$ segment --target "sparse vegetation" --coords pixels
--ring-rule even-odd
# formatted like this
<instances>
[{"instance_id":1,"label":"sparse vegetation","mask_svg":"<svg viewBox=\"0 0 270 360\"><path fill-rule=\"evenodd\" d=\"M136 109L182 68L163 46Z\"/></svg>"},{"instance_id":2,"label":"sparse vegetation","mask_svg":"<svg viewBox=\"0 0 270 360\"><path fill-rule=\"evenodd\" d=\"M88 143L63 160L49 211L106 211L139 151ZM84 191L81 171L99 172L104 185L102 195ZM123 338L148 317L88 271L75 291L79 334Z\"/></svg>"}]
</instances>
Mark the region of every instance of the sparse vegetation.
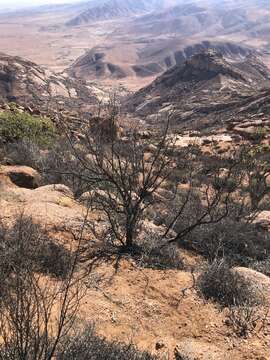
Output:
<instances>
[{"instance_id":1,"label":"sparse vegetation","mask_svg":"<svg viewBox=\"0 0 270 360\"><path fill-rule=\"evenodd\" d=\"M227 262L231 265L250 266L251 263L261 261L267 258L269 251L269 233L266 231L261 231L259 227L253 224L237 221L233 216L233 211L231 216L217 224L210 224L197 229L187 236L183 244L186 248L191 249L203 255L211 262L216 258L225 258Z\"/></svg>"},{"instance_id":2,"label":"sparse vegetation","mask_svg":"<svg viewBox=\"0 0 270 360\"><path fill-rule=\"evenodd\" d=\"M32 141L26 138L20 140L3 144L3 149L2 162L9 163L12 165L20 165L29 166L36 169L39 169L41 165L43 156L42 156L40 147Z\"/></svg>"},{"instance_id":3,"label":"sparse vegetation","mask_svg":"<svg viewBox=\"0 0 270 360\"><path fill-rule=\"evenodd\" d=\"M152 231L144 231L143 234L143 239L138 241L138 259L141 266L154 268L161 269L183 269L184 267L183 259L181 258L180 251L176 245L172 244L168 246L164 246L164 242L161 237L156 234Z\"/></svg>"},{"instance_id":4,"label":"sparse vegetation","mask_svg":"<svg viewBox=\"0 0 270 360\"><path fill-rule=\"evenodd\" d=\"M254 131L250 136L251 139L259 143L266 137L268 133L268 129L265 127L256 127Z\"/></svg>"},{"instance_id":5,"label":"sparse vegetation","mask_svg":"<svg viewBox=\"0 0 270 360\"><path fill-rule=\"evenodd\" d=\"M72 329L77 313L80 301L84 293L80 277L76 275L77 270L79 249L80 244L77 245L76 251L70 259L68 271L66 274L66 263L62 269L56 266L58 260L62 261L60 254L56 247L52 249L44 244L40 248L41 233L31 220L26 218L22 215L11 229L1 226L1 264L0 268L1 274L0 321L0 335L1 339L0 350L0 360L7 360L53 360L64 338ZM47 276L49 272L60 276L57 281ZM45 249L47 253L43 253Z\"/></svg>"},{"instance_id":6,"label":"sparse vegetation","mask_svg":"<svg viewBox=\"0 0 270 360\"><path fill-rule=\"evenodd\" d=\"M32 218L22 215L20 215L9 229L2 222L0 229L0 243L1 249L0 265L3 278L8 282L14 268L19 268L23 271L29 268L34 271L60 278L65 278L69 273L72 260L72 253L52 240L46 232L37 224L33 223ZM3 287L6 281L3 281L0 286Z\"/></svg>"},{"instance_id":7,"label":"sparse vegetation","mask_svg":"<svg viewBox=\"0 0 270 360\"><path fill-rule=\"evenodd\" d=\"M254 288L251 283L238 273L232 270L224 260L219 261L215 260L208 268L205 272L200 275L197 284L202 295L207 299L214 300L224 307L233 306L241 306L246 304L247 302L251 305L260 304L263 300L261 294Z\"/></svg>"},{"instance_id":8,"label":"sparse vegetation","mask_svg":"<svg viewBox=\"0 0 270 360\"><path fill-rule=\"evenodd\" d=\"M255 270L264 274L270 277L270 258L268 257L266 257L265 260L259 261L254 262L250 264L250 267ZM268 252L267 253L268 255Z\"/></svg>"},{"instance_id":9,"label":"sparse vegetation","mask_svg":"<svg viewBox=\"0 0 270 360\"><path fill-rule=\"evenodd\" d=\"M88 326L83 332L68 341L68 346L65 347L61 353L59 353L56 359L59 360L110 360L157 360L158 358L154 356L147 352L142 352L137 349L134 345L130 344L127 345L120 342L110 342L102 338L97 336L94 331L92 326Z\"/></svg>"},{"instance_id":10,"label":"sparse vegetation","mask_svg":"<svg viewBox=\"0 0 270 360\"><path fill-rule=\"evenodd\" d=\"M248 300L245 304L240 305L242 306L231 306L228 310L227 319L226 323L231 326L235 334L240 337L246 337L256 331L258 325L261 327L257 331L262 330L266 318L265 313L262 313L262 309L250 305Z\"/></svg>"}]
</instances>

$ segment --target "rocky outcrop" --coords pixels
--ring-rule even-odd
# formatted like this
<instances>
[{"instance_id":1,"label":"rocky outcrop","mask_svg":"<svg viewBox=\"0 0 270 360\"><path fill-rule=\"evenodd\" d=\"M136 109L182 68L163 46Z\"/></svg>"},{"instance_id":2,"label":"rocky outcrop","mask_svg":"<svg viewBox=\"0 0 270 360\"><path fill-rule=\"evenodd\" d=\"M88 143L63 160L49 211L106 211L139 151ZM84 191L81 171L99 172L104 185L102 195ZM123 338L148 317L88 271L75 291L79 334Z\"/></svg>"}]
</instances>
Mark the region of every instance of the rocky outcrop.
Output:
<instances>
[{"instance_id":1,"label":"rocky outcrop","mask_svg":"<svg viewBox=\"0 0 270 360\"><path fill-rule=\"evenodd\" d=\"M0 174L5 176L9 178L11 182L19 187L30 189L34 189L40 186L41 181L41 177L39 173L35 170L29 167L25 166L1 166L0 169Z\"/></svg>"},{"instance_id":2,"label":"rocky outcrop","mask_svg":"<svg viewBox=\"0 0 270 360\"><path fill-rule=\"evenodd\" d=\"M235 273L236 272L244 278L252 285L253 285L255 289L259 291L266 299L270 300L270 277L267 276L263 274L262 273L249 268L242 267L241 267L234 268Z\"/></svg>"},{"instance_id":3,"label":"rocky outcrop","mask_svg":"<svg viewBox=\"0 0 270 360\"><path fill-rule=\"evenodd\" d=\"M178 360L187 360L185 359L192 360L234 360L228 353L223 350L219 350L218 346L190 338L187 338L179 343L175 349L175 359Z\"/></svg>"},{"instance_id":4,"label":"rocky outcrop","mask_svg":"<svg viewBox=\"0 0 270 360\"><path fill-rule=\"evenodd\" d=\"M0 98L4 102L15 102L29 107L47 110L49 104L52 109L56 102L63 104L66 109L81 109L83 104L90 104L96 102L96 95L91 91L91 87L88 87L81 82L76 81L65 75L56 74L32 62L16 56L9 56L0 52Z\"/></svg>"},{"instance_id":5,"label":"rocky outcrop","mask_svg":"<svg viewBox=\"0 0 270 360\"><path fill-rule=\"evenodd\" d=\"M29 216L36 222L53 229L60 228L70 228L75 229L81 225L87 210L76 202L72 191L67 186L60 184L41 186L37 188L32 188L36 185L35 178L37 177L36 182L39 178L38 174L33 169L25 167L7 167L1 170L7 174L0 173L0 192L1 190L0 203L3 217L12 219L17 217L19 213L24 213L24 215ZM11 182L8 174L16 174L17 177L20 176L20 183L15 184ZM22 183L22 179L29 182Z\"/></svg>"},{"instance_id":6,"label":"rocky outcrop","mask_svg":"<svg viewBox=\"0 0 270 360\"><path fill-rule=\"evenodd\" d=\"M194 129L194 122L201 128L217 127L224 123L233 121L238 124L244 121L248 121L256 126L257 119L266 120L269 113L270 75L270 70L263 65L259 59L249 56L240 62L231 62L227 60L219 53L211 49L195 55L180 65L174 67L167 71L148 86L140 90L129 98L126 103L128 111L137 113L139 116L143 116L151 122L156 113L161 117L174 110L173 120L177 126L189 126Z\"/></svg>"},{"instance_id":7,"label":"rocky outcrop","mask_svg":"<svg viewBox=\"0 0 270 360\"><path fill-rule=\"evenodd\" d=\"M227 76L233 79L246 82L247 80L243 74L228 63L221 54L213 50L209 50L195 55L189 59L182 65L174 67L170 72L170 70L160 77L155 83L162 85L166 87L173 86L181 82L198 82L206 80L210 80L218 76Z\"/></svg>"}]
</instances>

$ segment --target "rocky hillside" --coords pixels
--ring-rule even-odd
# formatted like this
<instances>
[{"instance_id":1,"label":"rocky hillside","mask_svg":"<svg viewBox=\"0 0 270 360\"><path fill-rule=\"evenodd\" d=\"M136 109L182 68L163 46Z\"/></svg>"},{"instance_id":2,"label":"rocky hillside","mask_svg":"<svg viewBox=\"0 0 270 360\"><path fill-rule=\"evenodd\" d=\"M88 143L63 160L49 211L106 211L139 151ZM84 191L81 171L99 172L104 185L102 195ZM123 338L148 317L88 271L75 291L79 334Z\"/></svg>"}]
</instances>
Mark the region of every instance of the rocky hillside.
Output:
<instances>
[{"instance_id":1,"label":"rocky hillside","mask_svg":"<svg viewBox=\"0 0 270 360\"><path fill-rule=\"evenodd\" d=\"M75 110L81 108L83 104L93 104L96 100L95 88L90 86L87 87L83 82L73 80L67 76L56 74L34 63L16 56L11 56L1 53L0 56L0 98L2 101L15 102L32 107L46 110L48 107L55 107L57 103L62 106Z\"/></svg>"},{"instance_id":2,"label":"rocky hillside","mask_svg":"<svg viewBox=\"0 0 270 360\"><path fill-rule=\"evenodd\" d=\"M133 95L128 101L128 105L131 111L135 111L138 115L154 119L156 114L174 110L174 114L175 122L179 125L193 124L200 118L199 126L208 126L232 120L233 116L240 118L248 107L250 116L262 116L266 113L269 114L269 108L268 101L270 92L269 69L254 56L249 56L239 62L228 62L221 54L214 51L207 51L202 53L195 55L183 63L172 68L159 77L151 84Z\"/></svg>"}]
</instances>

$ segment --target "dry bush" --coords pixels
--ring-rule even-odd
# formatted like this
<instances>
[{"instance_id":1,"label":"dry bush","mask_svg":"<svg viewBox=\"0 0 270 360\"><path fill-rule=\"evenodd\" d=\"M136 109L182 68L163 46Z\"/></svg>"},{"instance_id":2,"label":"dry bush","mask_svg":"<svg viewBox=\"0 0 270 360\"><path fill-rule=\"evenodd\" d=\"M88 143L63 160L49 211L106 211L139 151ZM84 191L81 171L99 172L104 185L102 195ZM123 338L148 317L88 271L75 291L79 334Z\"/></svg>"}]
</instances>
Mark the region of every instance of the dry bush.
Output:
<instances>
[{"instance_id":1,"label":"dry bush","mask_svg":"<svg viewBox=\"0 0 270 360\"><path fill-rule=\"evenodd\" d=\"M197 281L197 285L201 294L207 299L210 299L217 302L223 307L234 306L240 306L249 302L250 305L262 304L263 300L262 294L258 293L249 281L239 274L233 271L224 260L215 260L208 268L205 272L201 274Z\"/></svg>"},{"instance_id":2,"label":"dry bush","mask_svg":"<svg viewBox=\"0 0 270 360\"><path fill-rule=\"evenodd\" d=\"M30 270L15 268L8 285L5 290L5 294L1 297L0 306L0 334L1 338L0 355L1 360L53 360L55 353L62 340L63 336L71 330L77 313L81 296L80 287L69 281L60 282L58 283L49 281L41 276L34 273Z\"/></svg>"},{"instance_id":3,"label":"dry bush","mask_svg":"<svg viewBox=\"0 0 270 360\"><path fill-rule=\"evenodd\" d=\"M261 231L255 224L236 221L236 219L232 216L223 220L217 224L209 224L196 229L186 237L183 243L184 246L189 249L194 250L206 257L209 261L213 261L217 257L221 258L224 257L231 265L250 266L254 261L258 262L265 261L270 250L270 236L269 232Z\"/></svg>"},{"instance_id":4,"label":"dry bush","mask_svg":"<svg viewBox=\"0 0 270 360\"><path fill-rule=\"evenodd\" d=\"M42 177L42 184L46 185L49 184L65 184L73 190L76 196L80 196L82 194L77 191L81 189L81 182L72 174L75 172L81 172L81 167L79 162L71 153L70 145L65 137L63 138L59 137L57 142L53 143L48 149L42 149L35 143L28 139L24 139L14 142L5 144L1 144L2 153L0 154L1 162L10 165L22 165L31 167L39 171Z\"/></svg>"},{"instance_id":5,"label":"dry bush","mask_svg":"<svg viewBox=\"0 0 270 360\"><path fill-rule=\"evenodd\" d=\"M52 240L46 232L40 226L40 225L33 222L31 217L25 216L21 213L11 227L7 227L2 223L0 223L0 265L2 276L8 279L14 268L18 267L22 270L30 268L37 272L38 272L60 278L64 278L68 276L72 261L72 254L66 249ZM3 286L4 282L0 285Z\"/></svg>"},{"instance_id":6,"label":"dry bush","mask_svg":"<svg viewBox=\"0 0 270 360\"><path fill-rule=\"evenodd\" d=\"M241 184L242 175L239 169L237 155L229 161L225 158L220 157L207 161L199 154L195 154L187 148L186 153L182 153L182 159L177 159L179 168L186 172L186 177L184 181L180 179L179 183L175 183L175 196L170 201L166 202L165 223L167 229L165 236L171 234L169 242L176 242L182 246L188 246L188 242L192 242L193 235L197 232L220 223L230 216L235 191Z\"/></svg>"},{"instance_id":7,"label":"dry bush","mask_svg":"<svg viewBox=\"0 0 270 360\"><path fill-rule=\"evenodd\" d=\"M255 270L264 274L265 275L270 277L270 257L268 256L265 260L259 261L254 262L250 264L250 267ZM268 253L269 255L269 252Z\"/></svg>"},{"instance_id":8,"label":"dry bush","mask_svg":"<svg viewBox=\"0 0 270 360\"><path fill-rule=\"evenodd\" d=\"M69 340L66 347L58 354L56 360L117 360L156 360L158 358L146 352L140 352L136 347L131 344L127 345L119 342L109 342L103 338L98 337L94 332L93 327L89 326L81 333L75 337Z\"/></svg>"},{"instance_id":9,"label":"dry bush","mask_svg":"<svg viewBox=\"0 0 270 360\"><path fill-rule=\"evenodd\" d=\"M138 261L141 266L162 269L177 269L182 270L184 267L183 259L181 258L179 249L176 244L171 244L164 247L164 241L159 235L152 231L146 231L141 235L142 239L138 241Z\"/></svg>"},{"instance_id":10,"label":"dry bush","mask_svg":"<svg viewBox=\"0 0 270 360\"><path fill-rule=\"evenodd\" d=\"M270 250L269 233L253 223L260 210L259 203L261 198L269 191L266 180L269 170L269 159L264 156L263 158L249 154L249 149L240 149L234 153L230 159L225 157L215 156L205 157L200 155L182 154L181 162L178 167L185 169L187 176L187 185L177 190L174 197L166 203L166 210L163 223L177 233L171 241L176 241L182 246L200 253L212 261L217 257L224 257L232 264L247 266L253 261L264 261Z\"/></svg>"},{"instance_id":11,"label":"dry bush","mask_svg":"<svg viewBox=\"0 0 270 360\"><path fill-rule=\"evenodd\" d=\"M99 133L95 131L93 136L91 123L82 127L79 139L73 139L72 135L66 128L73 158L77 161L77 166L68 172L77 180L79 186L76 192L79 195L86 192L93 195L89 202L92 211L103 213L109 223L108 236L108 241L116 246L132 250L133 245L135 245L141 222L144 218L146 210L153 205L153 195L165 180L171 170L171 159L166 156L166 152L171 142L167 139L168 123L162 134L156 134L156 145L154 153L149 153L147 142L140 138L136 132L125 138L116 137L113 133L105 141L103 132ZM115 124L115 119L112 112L111 122Z\"/></svg>"},{"instance_id":12,"label":"dry bush","mask_svg":"<svg viewBox=\"0 0 270 360\"><path fill-rule=\"evenodd\" d=\"M64 254L53 248L47 249L47 241L52 244L48 238L41 232L39 227L33 223L31 219L21 215L10 229L2 225L0 229L1 251L0 266L1 286L0 309L0 360L50 360L55 359L55 355L63 339L71 330L77 315L80 302L84 294L84 289L81 276L78 271L80 248L80 240L75 251L72 255L60 257ZM62 267L58 268L57 261L62 262ZM48 275L58 276L57 280L46 275Z\"/></svg>"},{"instance_id":13,"label":"dry bush","mask_svg":"<svg viewBox=\"0 0 270 360\"><path fill-rule=\"evenodd\" d=\"M82 187L82 183L75 174L78 174L82 172L82 166L79 161L72 153L71 147L65 136L64 138L60 138L58 142L48 151L44 155L42 161L40 165L40 171L43 175L44 183L49 184L64 184L72 189L76 198L80 196L83 192Z\"/></svg>"},{"instance_id":14,"label":"dry bush","mask_svg":"<svg viewBox=\"0 0 270 360\"><path fill-rule=\"evenodd\" d=\"M248 300L246 303L239 306L233 306L229 307L226 322L227 325L231 326L235 334L240 337L246 337L250 334L254 333L256 329L259 331L263 329L265 320L267 319L267 314L257 307L252 306ZM258 330L257 328L259 324L260 328Z\"/></svg>"},{"instance_id":15,"label":"dry bush","mask_svg":"<svg viewBox=\"0 0 270 360\"><path fill-rule=\"evenodd\" d=\"M20 165L29 166L36 169L39 169L42 161L42 154L39 146L28 139L24 139L11 143L3 144L3 161L9 163L13 165Z\"/></svg>"}]
</instances>

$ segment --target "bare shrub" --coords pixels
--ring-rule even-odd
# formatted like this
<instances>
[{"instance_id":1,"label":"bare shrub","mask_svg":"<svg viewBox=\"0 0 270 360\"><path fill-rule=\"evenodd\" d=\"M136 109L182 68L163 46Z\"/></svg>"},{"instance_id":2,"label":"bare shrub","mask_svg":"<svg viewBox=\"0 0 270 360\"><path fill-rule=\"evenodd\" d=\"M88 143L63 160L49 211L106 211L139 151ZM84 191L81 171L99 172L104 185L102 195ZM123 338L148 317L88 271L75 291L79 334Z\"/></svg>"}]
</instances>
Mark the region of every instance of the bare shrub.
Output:
<instances>
[{"instance_id":1,"label":"bare shrub","mask_svg":"<svg viewBox=\"0 0 270 360\"><path fill-rule=\"evenodd\" d=\"M182 187L183 181L178 188L174 199L168 202L165 222L167 227L166 235L171 234L169 242L177 242L181 245L198 251L212 260L217 256L219 257L224 255L237 263L246 264L252 260L264 260L269 246L269 234L260 232L253 223L260 211L260 202L269 192L267 181L269 174L269 151L260 147L252 149L243 147L232 152L229 158L226 154L221 156L217 154L206 156L202 154L182 153L177 165L178 169L186 169L186 186ZM176 234L171 233L172 229Z\"/></svg>"},{"instance_id":2,"label":"bare shrub","mask_svg":"<svg viewBox=\"0 0 270 360\"><path fill-rule=\"evenodd\" d=\"M254 262L250 264L250 267L255 270L264 274L265 275L270 277L270 257L267 257L265 260L259 261Z\"/></svg>"},{"instance_id":3,"label":"bare shrub","mask_svg":"<svg viewBox=\"0 0 270 360\"><path fill-rule=\"evenodd\" d=\"M22 165L31 167L39 171L42 176L42 184L57 184L59 183L64 184L72 188L76 196L79 196L78 190L81 189L81 182L72 174L77 171L80 172L81 167L78 160L73 156L70 147L70 145L65 137L59 137L57 142L51 144L49 148L45 149L42 149L36 144L27 139L5 144L2 145L1 161L9 165Z\"/></svg>"},{"instance_id":4,"label":"bare shrub","mask_svg":"<svg viewBox=\"0 0 270 360\"><path fill-rule=\"evenodd\" d=\"M12 143L8 143L3 146L4 154L4 161L7 161L13 165L20 165L29 166L33 168L38 169L42 160L42 154L40 149L38 145L32 142L28 139L23 139Z\"/></svg>"},{"instance_id":5,"label":"bare shrub","mask_svg":"<svg viewBox=\"0 0 270 360\"><path fill-rule=\"evenodd\" d=\"M70 252L62 246L56 243L50 240L39 245L36 254L33 258L33 261L35 261L38 267L38 270L45 274L49 274L58 278L65 278L69 273L72 260L72 256Z\"/></svg>"},{"instance_id":6,"label":"bare shrub","mask_svg":"<svg viewBox=\"0 0 270 360\"><path fill-rule=\"evenodd\" d=\"M22 360L20 359L35 360L48 360L53 358L55 351L63 335L71 329L78 308L78 304L80 297L78 290L70 284L65 283L52 283L30 271L25 270L15 269L0 303L1 308L0 319L0 335L2 340L0 348L0 360Z\"/></svg>"},{"instance_id":7,"label":"bare shrub","mask_svg":"<svg viewBox=\"0 0 270 360\"><path fill-rule=\"evenodd\" d=\"M65 278L69 273L72 261L72 254L62 246L54 242L48 235L45 230L42 229L39 224L35 224L30 217L25 216L21 213L11 227L7 227L2 223L0 223L0 260L1 272L4 274L6 278L11 274L14 268L19 267L22 271L30 267L34 271L52 275L52 276Z\"/></svg>"},{"instance_id":8,"label":"bare shrub","mask_svg":"<svg viewBox=\"0 0 270 360\"><path fill-rule=\"evenodd\" d=\"M263 300L262 296L254 289L249 281L239 274L233 271L224 260L215 260L208 268L205 272L200 275L197 282L198 287L202 295L207 299L214 300L224 307L231 306L240 306L249 302L250 305L260 304Z\"/></svg>"},{"instance_id":9,"label":"bare shrub","mask_svg":"<svg viewBox=\"0 0 270 360\"><path fill-rule=\"evenodd\" d=\"M229 308L229 312L227 316L227 320L226 323L232 327L236 335L242 337L247 337L247 336L255 331L257 324L261 317L257 314L257 310L254 306L250 306L248 303L240 306L232 306Z\"/></svg>"},{"instance_id":10,"label":"bare shrub","mask_svg":"<svg viewBox=\"0 0 270 360\"><path fill-rule=\"evenodd\" d=\"M166 204L167 208L167 216L165 222L167 229L164 236L171 234L169 242L176 242L182 246L189 240L196 231L218 224L229 216L234 195L235 190L241 181L241 173L239 172L237 158L233 159L229 164L226 159L220 158L212 163L204 163L200 156L187 151L182 157L178 166L186 170L186 178L184 183L176 184L175 197Z\"/></svg>"},{"instance_id":11,"label":"bare shrub","mask_svg":"<svg viewBox=\"0 0 270 360\"><path fill-rule=\"evenodd\" d=\"M240 149L232 154L231 158L216 156L209 156L205 158L201 155L182 154L180 167L186 169L187 179L186 186L182 186L175 192L175 197L169 200L166 205L167 209L164 218L164 222L168 229L166 235L170 234L169 229L174 231L176 235L172 232L170 242L178 242L181 246L195 251L207 257L209 261L224 257L232 264L237 264L247 266L253 261L263 261L270 250L269 245L269 232L263 231L253 222L260 212L259 201L268 192L266 178L269 170L269 159L261 155L250 155L250 149ZM258 201L253 200L255 196L259 196Z\"/></svg>"},{"instance_id":12,"label":"bare shrub","mask_svg":"<svg viewBox=\"0 0 270 360\"><path fill-rule=\"evenodd\" d=\"M71 330L77 315L79 305L84 292L81 277L77 272L78 268L80 248L80 240L71 259L68 274L63 278L56 280L39 273L40 265L36 261L36 249L30 246L40 234L33 223L22 215L11 229L1 228L1 280L2 291L0 299L0 360L50 360L55 359L55 355L63 339ZM43 265L47 268L47 261ZM10 245L7 240L12 241Z\"/></svg>"},{"instance_id":13,"label":"bare shrub","mask_svg":"<svg viewBox=\"0 0 270 360\"><path fill-rule=\"evenodd\" d=\"M135 346L131 344L127 345L119 342L109 342L103 338L98 337L95 333L92 326L85 328L83 333L79 334L68 342L68 346L59 353L56 360L84 360L88 359L95 360L141 360L156 360L158 358L146 352L140 352Z\"/></svg>"},{"instance_id":14,"label":"bare shrub","mask_svg":"<svg viewBox=\"0 0 270 360\"><path fill-rule=\"evenodd\" d=\"M58 142L48 151L44 155L42 161L40 165L40 172L42 173L45 184L64 184L72 189L74 193L75 197L79 197L83 193L82 186L82 181L75 174L81 173L82 167L79 161L73 154L68 140L64 137L65 138L60 138Z\"/></svg>"},{"instance_id":15,"label":"bare shrub","mask_svg":"<svg viewBox=\"0 0 270 360\"><path fill-rule=\"evenodd\" d=\"M250 305L249 301L248 302L239 306L233 306L229 307L227 317L226 324L232 327L235 334L240 337L246 337L256 331L257 326L260 325L262 329L265 317L258 308Z\"/></svg>"},{"instance_id":16,"label":"bare shrub","mask_svg":"<svg viewBox=\"0 0 270 360\"><path fill-rule=\"evenodd\" d=\"M164 246L164 241L159 235L152 231L147 231L142 234L142 239L138 241L139 255L139 263L141 266L148 267L164 269L183 269L184 267L183 260L180 255L179 249L175 244L171 244L167 246Z\"/></svg>"},{"instance_id":17,"label":"bare shrub","mask_svg":"<svg viewBox=\"0 0 270 360\"><path fill-rule=\"evenodd\" d=\"M245 189L249 195L252 209L260 209L260 204L264 197L270 193L270 188L269 184L267 180L270 174L270 165L269 146L260 145L252 147L251 149L246 149L243 156L243 163L245 171L247 182Z\"/></svg>"},{"instance_id":18,"label":"bare shrub","mask_svg":"<svg viewBox=\"0 0 270 360\"><path fill-rule=\"evenodd\" d=\"M172 160L165 155L170 143L167 138L168 124L162 134L156 134L156 145L154 153L148 151L148 143L139 137L136 131L125 138L117 138L114 131L105 142L103 131L99 135L96 128L94 134L91 124L86 124L81 130L81 137L75 141L66 129L73 156L77 161L78 166L69 172L81 186L76 193L80 194L87 192L93 195L89 202L91 209L102 213L109 223L108 234L103 236L111 242L127 250L132 248L136 241L140 224L144 216L146 209L153 205L153 195L165 180L171 170L169 166ZM109 120L114 128L116 119L113 111Z\"/></svg>"},{"instance_id":19,"label":"bare shrub","mask_svg":"<svg viewBox=\"0 0 270 360\"><path fill-rule=\"evenodd\" d=\"M231 215L217 224L211 224L203 226L194 230L192 234L188 234L182 244L187 248L193 250L203 255L211 262L217 257L226 259L231 265L250 266L255 261L260 262L265 260L270 250L270 234L265 231L261 231L255 224L237 221L231 213Z\"/></svg>"}]
</instances>

